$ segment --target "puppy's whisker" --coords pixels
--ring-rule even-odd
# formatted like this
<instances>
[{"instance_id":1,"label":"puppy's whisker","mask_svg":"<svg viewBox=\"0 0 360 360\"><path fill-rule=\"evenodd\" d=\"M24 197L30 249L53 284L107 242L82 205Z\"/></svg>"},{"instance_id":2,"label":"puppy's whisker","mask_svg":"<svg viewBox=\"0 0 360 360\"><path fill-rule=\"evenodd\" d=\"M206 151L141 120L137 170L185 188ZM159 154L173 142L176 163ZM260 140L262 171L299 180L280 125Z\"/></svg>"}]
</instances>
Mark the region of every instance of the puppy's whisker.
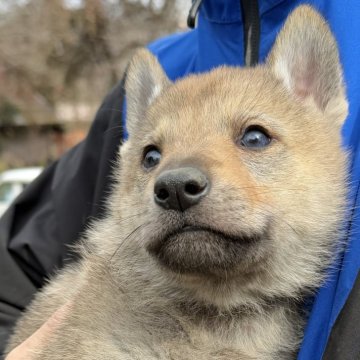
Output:
<instances>
[{"instance_id":1,"label":"puppy's whisker","mask_svg":"<svg viewBox=\"0 0 360 360\"><path fill-rule=\"evenodd\" d=\"M119 216L119 220L116 223L119 225L123 224L130 220L135 218L140 217L147 214L148 212L146 209L145 211L138 213L132 214L130 215L125 217Z\"/></svg>"},{"instance_id":2,"label":"puppy's whisker","mask_svg":"<svg viewBox=\"0 0 360 360\"><path fill-rule=\"evenodd\" d=\"M121 241L119 245L110 258L110 263L116 255L126 244L137 232L145 226L149 224L151 222L146 222L139 225L134 229L122 240Z\"/></svg>"}]
</instances>

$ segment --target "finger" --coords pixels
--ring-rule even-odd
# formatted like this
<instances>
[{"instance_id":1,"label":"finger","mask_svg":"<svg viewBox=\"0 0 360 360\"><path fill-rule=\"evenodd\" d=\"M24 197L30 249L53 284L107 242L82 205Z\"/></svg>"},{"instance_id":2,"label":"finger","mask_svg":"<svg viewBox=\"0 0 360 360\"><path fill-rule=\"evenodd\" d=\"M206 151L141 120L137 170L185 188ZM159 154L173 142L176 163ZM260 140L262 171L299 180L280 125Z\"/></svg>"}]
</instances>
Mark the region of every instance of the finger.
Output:
<instances>
[{"instance_id":1,"label":"finger","mask_svg":"<svg viewBox=\"0 0 360 360\"><path fill-rule=\"evenodd\" d=\"M70 301L57 310L40 328L27 339L9 353L5 360L17 360L24 359L31 360L33 353L40 350L47 340L52 334L62 323L69 311L69 308L71 305Z\"/></svg>"}]
</instances>

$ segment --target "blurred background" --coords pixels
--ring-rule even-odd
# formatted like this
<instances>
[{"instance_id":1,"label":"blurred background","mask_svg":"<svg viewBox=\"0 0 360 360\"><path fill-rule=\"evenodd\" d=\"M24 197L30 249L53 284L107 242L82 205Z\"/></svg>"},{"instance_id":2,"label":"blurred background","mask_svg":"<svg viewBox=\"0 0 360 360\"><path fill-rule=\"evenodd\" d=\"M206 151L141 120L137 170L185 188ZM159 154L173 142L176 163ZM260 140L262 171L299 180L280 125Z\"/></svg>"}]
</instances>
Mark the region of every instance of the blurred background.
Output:
<instances>
[{"instance_id":1,"label":"blurred background","mask_svg":"<svg viewBox=\"0 0 360 360\"><path fill-rule=\"evenodd\" d=\"M27 167L43 167L55 160L71 147L83 139L87 132L96 111L105 95L122 76L125 67L135 49L146 44L152 40L172 32L186 30L186 16L191 4L191 0L0 0L0 200L9 197L9 185L3 186L5 170ZM37 172L32 171L26 176L18 172L15 177L29 179L23 181L22 188Z\"/></svg>"}]
</instances>

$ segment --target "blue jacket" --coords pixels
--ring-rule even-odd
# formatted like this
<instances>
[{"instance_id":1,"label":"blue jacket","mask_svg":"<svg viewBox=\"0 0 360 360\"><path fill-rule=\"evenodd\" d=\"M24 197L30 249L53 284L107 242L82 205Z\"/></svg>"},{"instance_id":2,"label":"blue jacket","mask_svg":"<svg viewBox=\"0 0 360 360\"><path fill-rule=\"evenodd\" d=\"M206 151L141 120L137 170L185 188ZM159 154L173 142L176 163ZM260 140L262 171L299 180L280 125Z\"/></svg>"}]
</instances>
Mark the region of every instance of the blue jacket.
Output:
<instances>
[{"instance_id":1,"label":"blue jacket","mask_svg":"<svg viewBox=\"0 0 360 360\"><path fill-rule=\"evenodd\" d=\"M350 108L349 115L343 128L344 145L351 150L351 187L350 202L354 209L348 225L347 250L340 262L314 300L298 359L314 360L321 359L331 330L352 288L359 270L360 260L360 235L355 230L360 228L359 206L360 154L359 144L360 138L360 2L356 0L343 1L315 0L302 1L296 0L259 0L259 7L261 32L259 54L260 61L264 61L275 40L276 36L290 12L301 3L311 4L320 11L328 21L338 42L341 61L343 66ZM149 48L158 58L168 75L173 80L191 73L202 73L223 64L244 66L244 40L242 10L239 0L203 0L198 17L198 25L194 30L170 36L150 44Z\"/></svg>"}]
</instances>

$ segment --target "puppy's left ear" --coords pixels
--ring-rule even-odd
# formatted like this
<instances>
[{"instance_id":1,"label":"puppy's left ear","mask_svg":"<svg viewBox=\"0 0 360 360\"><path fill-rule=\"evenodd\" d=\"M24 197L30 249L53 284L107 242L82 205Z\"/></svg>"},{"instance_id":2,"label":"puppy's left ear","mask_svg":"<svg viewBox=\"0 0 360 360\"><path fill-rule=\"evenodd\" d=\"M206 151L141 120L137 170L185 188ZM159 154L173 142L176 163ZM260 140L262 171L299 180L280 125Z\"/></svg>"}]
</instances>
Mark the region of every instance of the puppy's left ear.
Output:
<instances>
[{"instance_id":1,"label":"puppy's left ear","mask_svg":"<svg viewBox=\"0 0 360 360\"><path fill-rule=\"evenodd\" d=\"M166 87L168 87L171 83L155 56L145 49L141 49L136 52L130 63L127 73L126 81L125 85L127 101L127 128L130 134L135 131L138 126L145 126L146 116L147 109Z\"/></svg>"},{"instance_id":2,"label":"puppy's left ear","mask_svg":"<svg viewBox=\"0 0 360 360\"><path fill-rule=\"evenodd\" d=\"M328 25L319 13L309 6L305 5L297 8L291 13L279 35L267 61L268 64L275 75L297 99L305 103L314 105L324 113L326 117L340 125L344 122L348 112L348 104L346 99L341 66L336 42Z\"/></svg>"}]
</instances>

